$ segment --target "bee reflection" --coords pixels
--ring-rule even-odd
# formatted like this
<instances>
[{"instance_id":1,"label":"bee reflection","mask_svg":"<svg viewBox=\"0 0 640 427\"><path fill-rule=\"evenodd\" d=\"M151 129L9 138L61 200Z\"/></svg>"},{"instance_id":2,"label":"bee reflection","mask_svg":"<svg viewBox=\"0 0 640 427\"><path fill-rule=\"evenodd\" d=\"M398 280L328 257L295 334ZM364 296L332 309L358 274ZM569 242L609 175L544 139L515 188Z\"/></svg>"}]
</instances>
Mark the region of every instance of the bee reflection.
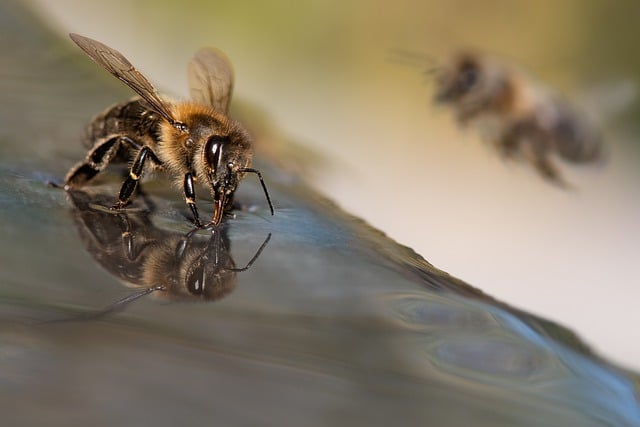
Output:
<instances>
[{"instance_id":1,"label":"bee reflection","mask_svg":"<svg viewBox=\"0 0 640 427\"><path fill-rule=\"evenodd\" d=\"M109 195L90 195L86 192L74 190L69 193L74 206L73 215L82 241L86 249L99 264L129 287L136 288L139 292L115 304L109 311L113 311L116 305L121 306L149 293L173 301L213 301L228 295L236 286L238 273L250 268L270 240L270 233L245 267L237 268L230 252L230 241L225 227L213 227L208 237L192 232L184 234L157 227L151 221L151 211L146 209L113 212L102 207Z\"/></svg>"}]
</instances>

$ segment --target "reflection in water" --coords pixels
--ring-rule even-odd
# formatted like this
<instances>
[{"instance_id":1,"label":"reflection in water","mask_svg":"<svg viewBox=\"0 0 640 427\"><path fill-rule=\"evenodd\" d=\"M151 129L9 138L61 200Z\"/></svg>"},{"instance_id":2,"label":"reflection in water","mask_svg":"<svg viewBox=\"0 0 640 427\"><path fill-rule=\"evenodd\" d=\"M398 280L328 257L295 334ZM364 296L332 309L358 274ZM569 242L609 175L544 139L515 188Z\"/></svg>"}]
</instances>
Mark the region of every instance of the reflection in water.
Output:
<instances>
[{"instance_id":1,"label":"reflection in water","mask_svg":"<svg viewBox=\"0 0 640 427\"><path fill-rule=\"evenodd\" d=\"M150 293L172 300L197 300L214 301L227 295L235 288L237 281L236 274L248 269L258 257L270 239L269 235L246 266L238 268L230 254L230 244L226 226L210 228L211 234L207 237L196 233L196 229L186 234L161 228L153 224L150 217L155 207L149 202L149 209L130 209L114 212L103 207L111 195L95 195L75 190L69 192L74 207L73 216L85 248L100 265L130 287L141 289L137 293L118 302L109 311Z\"/></svg>"}]
</instances>

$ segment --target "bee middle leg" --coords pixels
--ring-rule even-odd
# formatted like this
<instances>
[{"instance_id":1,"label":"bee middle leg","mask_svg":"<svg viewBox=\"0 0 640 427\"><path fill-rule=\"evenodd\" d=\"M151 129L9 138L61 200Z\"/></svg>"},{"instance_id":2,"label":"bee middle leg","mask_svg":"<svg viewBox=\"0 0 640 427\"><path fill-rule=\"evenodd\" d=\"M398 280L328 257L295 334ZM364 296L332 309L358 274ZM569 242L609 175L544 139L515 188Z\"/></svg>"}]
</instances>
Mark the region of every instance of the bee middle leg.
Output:
<instances>
[{"instance_id":1,"label":"bee middle leg","mask_svg":"<svg viewBox=\"0 0 640 427\"><path fill-rule=\"evenodd\" d=\"M539 152L540 144L534 141L531 141L531 135L535 135L535 139L540 138L535 127L532 127L529 120L525 119L513 123L504 131L499 139L495 142L495 146L499 154L502 159L512 159L516 157L520 151L524 151L527 156L527 150L533 151L531 156L535 156L534 150ZM536 146L527 148L527 144L532 144Z\"/></svg>"},{"instance_id":2,"label":"bee middle leg","mask_svg":"<svg viewBox=\"0 0 640 427\"><path fill-rule=\"evenodd\" d=\"M518 135L511 132L505 134L494 143L494 145L501 159L513 159L516 155L519 149L519 140Z\"/></svg>"},{"instance_id":3,"label":"bee middle leg","mask_svg":"<svg viewBox=\"0 0 640 427\"><path fill-rule=\"evenodd\" d=\"M129 171L129 174L122 184L118 199L111 209L117 210L123 208L129 201L132 195L135 190L142 175L145 162L149 159L158 166L163 164L149 146L143 146L139 151Z\"/></svg>"}]
</instances>

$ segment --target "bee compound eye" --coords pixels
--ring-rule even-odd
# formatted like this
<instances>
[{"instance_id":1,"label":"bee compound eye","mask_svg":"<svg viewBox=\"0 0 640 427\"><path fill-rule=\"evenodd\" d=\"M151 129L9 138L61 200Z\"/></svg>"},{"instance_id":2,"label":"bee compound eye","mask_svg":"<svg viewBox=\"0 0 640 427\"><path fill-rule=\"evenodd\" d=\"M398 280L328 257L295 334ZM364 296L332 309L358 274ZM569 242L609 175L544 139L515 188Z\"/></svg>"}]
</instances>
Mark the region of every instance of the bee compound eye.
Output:
<instances>
[{"instance_id":1,"label":"bee compound eye","mask_svg":"<svg viewBox=\"0 0 640 427\"><path fill-rule=\"evenodd\" d=\"M461 76L461 84L464 90L467 91L473 88L476 84L478 80L478 74L477 70L473 68L468 69L464 70Z\"/></svg>"},{"instance_id":2,"label":"bee compound eye","mask_svg":"<svg viewBox=\"0 0 640 427\"><path fill-rule=\"evenodd\" d=\"M229 141L227 137L218 135L214 135L208 139L205 148L205 158L207 163L210 168L214 169L218 169L220 165L222 154L225 144Z\"/></svg>"},{"instance_id":3,"label":"bee compound eye","mask_svg":"<svg viewBox=\"0 0 640 427\"><path fill-rule=\"evenodd\" d=\"M459 71L458 79L458 84L460 89L463 93L468 91L472 89L477 83L479 79L479 72L480 72L478 64L474 61L470 60L465 60L461 65Z\"/></svg>"},{"instance_id":4,"label":"bee compound eye","mask_svg":"<svg viewBox=\"0 0 640 427\"><path fill-rule=\"evenodd\" d=\"M192 271L188 275L186 279L186 286L189 293L195 295L200 295L205 292L206 284L206 272L203 266L199 265Z\"/></svg>"}]
</instances>

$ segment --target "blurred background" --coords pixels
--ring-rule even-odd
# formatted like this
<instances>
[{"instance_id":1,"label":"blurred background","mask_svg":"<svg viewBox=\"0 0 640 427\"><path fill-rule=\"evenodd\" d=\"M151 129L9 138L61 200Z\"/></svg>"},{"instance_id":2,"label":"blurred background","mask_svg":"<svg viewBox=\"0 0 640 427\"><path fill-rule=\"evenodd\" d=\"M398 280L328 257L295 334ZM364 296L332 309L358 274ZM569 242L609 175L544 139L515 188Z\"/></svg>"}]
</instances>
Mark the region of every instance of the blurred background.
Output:
<instances>
[{"instance_id":1,"label":"blurred background","mask_svg":"<svg viewBox=\"0 0 640 427\"><path fill-rule=\"evenodd\" d=\"M213 44L229 54L236 71L235 102L239 115L243 104L264 111L276 132L303 147L308 159L293 167L302 170L309 183L349 212L361 217L402 244L412 247L434 265L509 304L568 326L608 359L640 371L640 311L636 309L640 296L640 180L639 103L631 97L640 77L640 57L637 53L639 2L584 1L549 2L397 0L393 2L355 1L192 1L170 2L112 0L105 2L29 0L59 33L79 32L119 49L162 91L186 98L186 63L199 47ZM568 192L545 183L528 165L504 163L475 133L458 129L449 111L432 106L433 83L424 73L431 63L411 67L389 61L391 49L402 49L440 60L464 45L509 58L593 112L603 114L611 156L606 167L562 168L566 178L578 188ZM267 136L257 133L258 152L272 153Z\"/></svg>"}]
</instances>

